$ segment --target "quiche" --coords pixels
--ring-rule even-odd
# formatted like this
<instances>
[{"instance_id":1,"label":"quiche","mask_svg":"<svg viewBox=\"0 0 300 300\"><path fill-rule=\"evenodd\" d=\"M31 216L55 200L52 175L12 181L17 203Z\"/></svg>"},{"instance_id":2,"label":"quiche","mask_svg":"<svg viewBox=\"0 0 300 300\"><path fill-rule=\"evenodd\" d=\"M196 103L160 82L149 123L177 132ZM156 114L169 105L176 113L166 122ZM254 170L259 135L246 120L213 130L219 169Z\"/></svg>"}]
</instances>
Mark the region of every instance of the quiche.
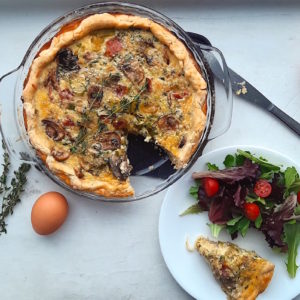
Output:
<instances>
[{"instance_id":1,"label":"quiche","mask_svg":"<svg viewBox=\"0 0 300 300\"><path fill-rule=\"evenodd\" d=\"M230 299L250 300L254 299L267 288L268 285L272 278L274 270L274 265L270 262L260 257L253 251L248 251L240 248L236 245L228 242L217 242L211 241L203 237L199 237L195 243L195 247L202 256L206 259L210 266L215 277L220 283L223 290Z\"/></svg>"},{"instance_id":2,"label":"quiche","mask_svg":"<svg viewBox=\"0 0 300 300\"><path fill-rule=\"evenodd\" d=\"M175 168L179 169L185 167L200 141L206 121L206 105L207 85L194 58L184 44L174 35L161 25L147 18L132 15L103 13L95 14L69 24L61 29L51 41L44 46L34 59L25 82L22 96L24 104L24 118L30 142L49 169L72 188L87 191L108 197L125 197L135 194L128 177L132 168L127 156L128 133L143 136L146 142L154 142L167 152Z\"/></svg>"}]
</instances>

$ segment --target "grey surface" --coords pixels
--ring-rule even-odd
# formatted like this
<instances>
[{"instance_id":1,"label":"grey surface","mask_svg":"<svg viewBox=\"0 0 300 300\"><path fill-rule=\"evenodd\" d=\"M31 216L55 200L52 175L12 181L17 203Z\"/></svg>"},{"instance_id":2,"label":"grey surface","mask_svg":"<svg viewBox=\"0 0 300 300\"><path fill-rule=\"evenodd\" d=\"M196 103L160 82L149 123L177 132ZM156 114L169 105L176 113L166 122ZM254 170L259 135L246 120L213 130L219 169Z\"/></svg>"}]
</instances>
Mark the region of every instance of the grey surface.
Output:
<instances>
[{"instance_id":1,"label":"grey surface","mask_svg":"<svg viewBox=\"0 0 300 300\"><path fill-rule=\"evenodd\" d=\"M36 170L32 170L29 176L30 180L21 204L16 208L13 216L8 219L8 234L0 237L0 277L1 299L7 300L16 299L158 299L191 299L188 295L178 286L169 273L160 254L157 229L160 205L163 199L164 193L136 203L122 204L108 204L95 202L80 198L62 190ZM158 9L173 19L185 29L206 35L212 43L223 51L229 65L261 91L278 106L300 122L300 7L296 1L286 1L282 4L278 1L268 1L261 5L259 1L170 1L142 1L149 6ZM20 1L0 1L0 75L18 65L27 48L36 35L51 21L66 11L90 2L86 1ZM207 145L205 152L224 146L238 144L260 145L282 152L299 164L299 139L276 119L257 108L235 97L232 124L228 132ZM51 190L62 191L69 200L70 212L68 219L60 231L50 237L40 237L33 233L30 222L30 213L33 203L40 194ZM209 291L203 291L204 295L209 295Z\"/></svg>"}]
</instances>

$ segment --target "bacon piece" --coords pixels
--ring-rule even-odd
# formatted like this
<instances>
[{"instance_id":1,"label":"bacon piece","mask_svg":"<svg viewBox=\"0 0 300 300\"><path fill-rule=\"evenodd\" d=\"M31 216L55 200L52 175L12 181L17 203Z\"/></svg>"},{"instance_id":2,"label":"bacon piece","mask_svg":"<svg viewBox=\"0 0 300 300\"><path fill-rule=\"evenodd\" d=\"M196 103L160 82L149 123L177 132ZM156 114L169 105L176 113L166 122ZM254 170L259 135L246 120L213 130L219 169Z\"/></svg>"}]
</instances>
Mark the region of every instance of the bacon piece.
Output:
<instances>
[{"instance_id":1,"label":"bacon piece","mask_svg":"<svg viewBox=\"0 0 300 300\"><path fill-rule=\"evenodd\" d=\"M78 167L74 167L74 171L76 176L80 179L84 177L83 168L80 166L76 166Z\"/></svg>"},{"instance_id":2,"label":"bacon piece","mask_svg":"<svg viewBox=\"0 0 300 300\"><path fill-rule=\"evenodd\" d=\"M68 127L73 126L75 126L75 123L69 118L65 119L62 123L63 125Z\"/></svg>"},{"instance_id":3,"label":"bacon piece","mask_svg":"<svg viewBox=\"0 0 300 300\"><path fill-rule=\"evenodd\" d=\"M48 76L44 82L44 87L48 88L48 95L51 101L55 100L54 99L52 94L53 92L53 90L59 91L60 87L59 88L59 84L57 80L56 73L55 71L51 71L48 75Z\"/></svg>"},{"instance_id":4,"label":"bacon piece","mask_svg":"<svg viewBox=\"0 0 300 300\"><path fill-rule=\"evenodd\" d=\"M115 87L115 91L117 95L117 96L121 98L128 93L128 87L121 85L116 85Z\"/></svg>"},{"instance_id":5,"label":"bacon piece","mask_svg":"<svg viewBox=\"0 0 300 300\"><path fill-rule=\"evenodd\" d=\"M111 117L108 115L103 115L99 116L99 118L101 121L102 122L106 124L112 123L111 122Z\"/></svg>"},{"instance_id":6,"label":"bacon piece","mask_svg":"<svg viewBox=\"0 0 300 300\"><path fill-rule=\"evenodd\" d=\"M150 78L146 78L146 84L147 92L151 93L152 91L152 80Z\"/></svg>"},{"instance_id":7,"label":"bacon piece","mask_svg":"<svg viewBox=\"0 0 300 300\"><path fill-rule=\"evenodd\" d=\"M59 90L59 86L56 75L56 73L54 70L50 72L48 76L44 82L44 87L48 87L50 90L50 87L52 92L53 89L57 91Z\"/></svg>"},{"instance_id":8,"label":"bacon piece","mask_svg":"<svg viewBox=\"0 0 300 300\"><path fill-rule=\"evenodd\" d=\"M168 100L179 100L183 99L188 96L189 96L189 93L187 91L177 92L170 91L168 94Z\"/></svg>"},{"instance_id":9,"label":"bacon piece","mask_svg":"<svg viewBox=\"0 0 300 300\"><path fill-rule=\"evenodd\" d=\"M113 125L115 129L119 130L127 128L127 124L128 126L126 119L121 118L113 120L112 125Z\"/></svg>"},{"instance_id":10,"label":"bacon piece","mask_svg":"<svg viewBox=\"0 0 300 300\"><path fill-rule=\"evenodd\" d=\"M61 91L59 91L59 95L61 100L71 100L73 97L73 93L67 88Z\"/></svg>"},{"instance_id":11,"label":"bacon piece","mask_svg":"<svg viewBox=\"0 0 300 300\"><path fill-rule=\"evenodd\" d=\"M118 37L114 37L106 42L106 48L105 55L111 57L115 56L116 54L120 52L123 48L122 44Z\"/></svg>"}]
</instances>

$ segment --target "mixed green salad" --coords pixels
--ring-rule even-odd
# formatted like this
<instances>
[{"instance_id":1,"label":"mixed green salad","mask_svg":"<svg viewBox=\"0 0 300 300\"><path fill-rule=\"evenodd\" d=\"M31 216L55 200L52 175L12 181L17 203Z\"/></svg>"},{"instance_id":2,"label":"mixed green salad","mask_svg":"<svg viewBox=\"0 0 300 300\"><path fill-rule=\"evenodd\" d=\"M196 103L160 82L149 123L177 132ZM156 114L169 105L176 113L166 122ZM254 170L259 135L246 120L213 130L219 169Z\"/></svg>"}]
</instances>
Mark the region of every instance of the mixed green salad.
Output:
<instances>
[{"instance_id":1,"label":"mixed green salad","mask_svg":"<svg viewBox=\"0 0 300 300\"><path fill-rule=\"evenodd\" d=\"M208 171L196 172L191 175L195 181L195 186L190 187L189 193L197 202L184 211L181 216L207 211L210 222L209 226L213 236L217 237L222 230L227 230L233 240L240 234L245 237L250 227L260 231L265 235L265 238L271 248L287 253L287 270L291 278L295 278L298 266L296 264L297 251L300 240L300 180L299 175L295 167L288 167L283 170L280 166L269 163L265 158L253 156L249 151L238 150L234 155L228 153L223 163L225 168L220 170L214 163L207 162Z\"/></svg>"}]
</instances>

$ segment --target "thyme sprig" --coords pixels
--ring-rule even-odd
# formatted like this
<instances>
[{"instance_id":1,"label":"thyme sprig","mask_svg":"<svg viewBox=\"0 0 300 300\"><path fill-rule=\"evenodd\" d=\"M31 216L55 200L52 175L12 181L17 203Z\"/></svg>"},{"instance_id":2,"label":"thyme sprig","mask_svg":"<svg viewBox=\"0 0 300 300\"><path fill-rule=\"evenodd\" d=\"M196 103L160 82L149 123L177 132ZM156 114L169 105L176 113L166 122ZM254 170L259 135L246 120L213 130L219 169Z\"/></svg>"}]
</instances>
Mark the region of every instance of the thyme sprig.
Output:
<instances>
[{"instance_id":1,"label":"thyme sprig","mask_svg":"<svg viewBox=\"0 0 300 300\"><path fill-rule=\"evenodd\" d=\"M79 152L80 153L84 153L86 149L86 146L85 139L87 135L87 128L85 126L81 126L79 132L73 145L70 150L73 153Z\"/></svg>"},{"instance_id":2,"label":"thyme sprig","mask_svg":"<svg viewBox=\"0 0 300 300\"><path fill-rule=\"evenodd\" d=\"M2 192L7 189L7 177L9 172L10 162L9 155L7 149L3 140L2 139L3 157L3 165L2 163L3 168L2 175L1 173L0 180L0 194L4 193Z\"/></svg>"},{"instance_id":3,"label":"thyme sprig","mask_svg":"<svg viewBox=\"0 0 300 300\"><path fill-rule=\"evenodd\" d=\"M13 214L13 210L17 203L20 202L20 196L23 191L24 191L24 187L27 181L26 174L30 169L31 167L29 164L23 163L19 166L18 170L14 172L14 176L11 181L11 186L7 188L6 187L6 192L3 198L2 203L0 217L0 234L3 233L7 233L7 229L6 228L7 224L5 222L6 217Z\"/></svg>"},{"instance_id":4,"label":"thyme sprig","mask_svg":"<svg viewBox=\"0 0 300 300\"><path fill-rule=\"evenodd\" d=\"M146 80L145 84L143 85L139 91L131 100L122 102L122 100L120 106L115 109L112 110L109 115L108 114L104 120L104 121L108 119L114 115L115 114L130 106L133 103L138 101L142 93L146 91L148 88L149 82Z\"/></svg>"}]
</instances>

